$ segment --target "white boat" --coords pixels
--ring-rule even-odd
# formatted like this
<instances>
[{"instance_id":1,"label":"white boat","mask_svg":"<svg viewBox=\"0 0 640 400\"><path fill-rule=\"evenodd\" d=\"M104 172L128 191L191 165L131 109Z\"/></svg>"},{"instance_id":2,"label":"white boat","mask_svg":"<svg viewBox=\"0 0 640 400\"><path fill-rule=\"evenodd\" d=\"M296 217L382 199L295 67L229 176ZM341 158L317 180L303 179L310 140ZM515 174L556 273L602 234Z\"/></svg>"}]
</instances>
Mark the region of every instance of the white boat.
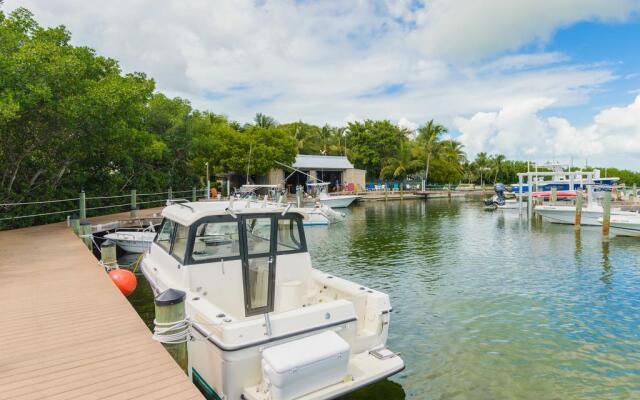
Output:
<instances>
[{"instance_id":1,"label":"white boat","mask_svg":"<svg viewBox=\"0 0 640 400\"><path fill-rule=\"evenodd\" d=\"M356 195L329 195L328 191L329 183L325 182L319 182L311 183L311 182L306 184L310 192L314 194L322 204L332 208L344 208L348 207L355 201L360 197Z\"/></svg>"},{"instance_id":2,"label":"white boat","mask_svg":"<svg viewBox=\"0 0 640 400\"><path fill-rule=\"evenodd\" d=\"M195 384L216 398L253 400L328 399L337 397L397 373L405 367L399 356L386 348L391 308L389 298L386 294L313 268L302 224L303 213L290 207L262 207L254 201L226 202L173 204L162 211L164 220L159 234L141 263L141 268L156 294L172 289L184 292L186 312L192 339L188 341L189 375Z\"/></svg>"},{"instance_id":3,"label":"white boat","mask_svg":"<svg viewBox=\"0 0 640 400\"><path fill-rule=\"evenodd\" d=\"M150 231L116 231L116 232L104 235L104 238L116 243L117 246L129 253L143 253L149 249L156 235L156 232Z\"/></svg>"},{"instance_id":4,"label":"white boat","mask_svg":"<svg viewBox=\"0 0 640 400\"><path fill-rule=\"evenodd\" d=\"M247 200L257 202L262 201L262 207L281 207L286 202L286 193L284 189L281 185L252 185L246 184L241 186L239 191L235 195L234 200L241 201ZM293 206L294 211L300 208L300 211L304 213L305 217L302 224L306 226L325 225L329 225L333 222L344 221L344 214L335 211L330 207L317 201L314 206L306 207L302 207L302 202L300 202L300 207ZM258 199L262 196L262 200Z\"/></svg>"},{"instance_id":5,"label":"white boat","mask_svg":"<svg viewBox=\"0 0 640 400\"><path fill-rule=\"evenodd\" d=\"M640 237L640 213L635 215L612 215L610 219L610 231L614 234L620 236L627 236ZM599 218L599 223L602 224L602 218Z\"/></svg>"},{"instance_id":6,"label":"white boat","mask_svg":"<svg viewBox=\"0 0 640 400\"><path fill-rule=\"evenodd\" d=\"M539 214L545 219L552 223L567 224L575 225L575 206L553 205L539 205L535 207L535 212ZM603 214L603 207L597 204L590 204L582 208L581 215L581 225L592 226L599 226L602 224L600 220ZM626 216L637 216L637 213L628 211L623 211L618 208L611 208L611 215Z\"/></svg>"}]
</instances>

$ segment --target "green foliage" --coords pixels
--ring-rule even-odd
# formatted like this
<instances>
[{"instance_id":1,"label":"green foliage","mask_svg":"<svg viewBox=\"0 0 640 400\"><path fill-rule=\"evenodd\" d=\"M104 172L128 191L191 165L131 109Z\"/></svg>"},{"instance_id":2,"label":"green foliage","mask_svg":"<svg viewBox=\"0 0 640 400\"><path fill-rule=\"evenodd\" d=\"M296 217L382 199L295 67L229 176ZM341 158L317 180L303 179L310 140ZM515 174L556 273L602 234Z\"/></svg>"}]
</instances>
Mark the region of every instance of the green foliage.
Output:
<instances>
[{"instance_id":1,"label":"green foliage","mask_svg":"<svg viewBox=\"0 0 640 400\"><path fill-rule=\"evenodd\" d=\"M348 154L351 161L354 165L357 168L366 170L369 175L375 177L379 176L386 163L390 160L396 157L403 141L407 140L404 131L387 120L379 121L367 120L363 122L353 122L349 123L346 138L348 145Z\"/></svg>"},{"instance_id":2,"label":"green foliage","mask_svg":"<svg viewBox=\"0 0 640 400\"><path fill-rule=\"evenodd\" d=\"M141 73L123 74L116 61L99 56L92 49L70 45L70 33L63 27L41 28L27 9L19 8L8 15L0 13L0 203L76 197L81 187L91 195L100 195L124 193L135 187L139 193L146 191L163 191L170 187L183 189L202 182L206 171L203 163L209 162L215 172L230 172L263 174L276 165L275 161L292 163L296 153L296 141L270 117L258 113L255 124L243 127L221 115L193 110L188 101L179 98L171 99L160 93L154 93L154 82ZM18 213L23 215L43 211L22 207ZM14 208L8 206L1 209L5 216L17 212Z\"/></svg>"}]
</instances>

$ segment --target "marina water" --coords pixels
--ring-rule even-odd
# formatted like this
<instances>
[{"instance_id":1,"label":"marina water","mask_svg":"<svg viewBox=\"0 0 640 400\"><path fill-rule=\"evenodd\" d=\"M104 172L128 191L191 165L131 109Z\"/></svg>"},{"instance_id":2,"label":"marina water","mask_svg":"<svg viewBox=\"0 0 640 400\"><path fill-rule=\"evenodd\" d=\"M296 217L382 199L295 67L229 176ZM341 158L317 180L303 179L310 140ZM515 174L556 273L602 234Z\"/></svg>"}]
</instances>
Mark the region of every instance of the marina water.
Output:
<instances>
[{"instance_id":1,"label":"marina water","mask_svg":"<svg viewBox=\"0 0 640 400\"><path fill-rule=\"evenodd\" d=\"M388 292L393 306L389 343L391 348L402 353L407 369L392 378L350 395L348 399L575 399L594 398L623 399L640 397L640 239L618 237L603 245L599 228L583 228L580 234L575 233L573 227L536 222L530 223L516 211L486 212L478 199L456 200L441 199L362 203L350 208L344 224L305 228L315 268ZM149 326L153 319L153 296L145 281L130 300Z\"/></svg>"}]
</instances>

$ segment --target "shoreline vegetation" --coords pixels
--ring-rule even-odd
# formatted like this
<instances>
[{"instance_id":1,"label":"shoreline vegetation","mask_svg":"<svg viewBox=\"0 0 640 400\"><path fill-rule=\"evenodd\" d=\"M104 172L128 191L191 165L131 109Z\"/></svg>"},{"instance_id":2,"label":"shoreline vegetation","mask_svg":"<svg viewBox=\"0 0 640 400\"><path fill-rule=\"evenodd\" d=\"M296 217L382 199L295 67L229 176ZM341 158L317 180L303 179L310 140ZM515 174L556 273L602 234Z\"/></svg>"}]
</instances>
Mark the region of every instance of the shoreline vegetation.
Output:
<instances>
[{"instance_id":1,"label":"shoreline vegetation","mask_svg":"<svg viewBox=\"0 0 640 400\"><path fill-rule=\"evenodd\" d=\"M8 14L0 11L0 213L6 216L34 213L36 206L15 207L7 204L77 197L80 190L99 195L119 195L135 189L141 192L161 192L170 187L179 189L204 186L206 172L205 163L209 163L212 175L230 172L253 175L263 175L276 166L275 160L290 165L298 154L346 155L356 168L367 170L367 181L427 180L431 184L516 182L518 172L527 171L527 161L507 160L505 156L480 153L472 161L468 158L461 143L447 136L447 128L432 120L412 132L386 120L368 120L351 122L342 127L313 125L303 122L278 123L274 118L258 113L252 123L241 124L215 112L195 110L187 99L169 98L156 90L154 80L139 72L124 74L115 60L98 55L92 48L70 45L71 33L63 26L44 28L39 25L30 10L19 8ZM608 176L619 176L625 184L640 184L640 173L608 167ZM30 225L33 221L26 219L19 222L9 222L10 227ZM63 210L65 205L51 204L47 210ZM54 216L37 221L46 222L61 219Z\"/></svg>"}]
</instances>

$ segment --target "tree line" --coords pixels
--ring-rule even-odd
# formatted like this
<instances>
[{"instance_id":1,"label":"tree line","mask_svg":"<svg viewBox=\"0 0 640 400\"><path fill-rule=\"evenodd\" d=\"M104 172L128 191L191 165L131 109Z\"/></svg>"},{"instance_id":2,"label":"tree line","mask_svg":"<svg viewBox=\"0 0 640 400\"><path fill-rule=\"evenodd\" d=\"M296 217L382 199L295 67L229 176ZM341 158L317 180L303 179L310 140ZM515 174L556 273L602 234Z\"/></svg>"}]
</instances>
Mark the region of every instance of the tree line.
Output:
<instances>
[{"instance_id":1,"label":"tree line","mask_svg":"<svg viewBox=\"0 0 640 400\"><path fill-rule=\"evenodd\" d=\"M353 121L342 127L318 126L300 121L282 124L263 114L258 114L251 123L242 124L220 114L194 109L186 99L168 97L156 90L154 81L143 73L123 73L117 61L99 55L91 48L71 45L71 33L63 26L42 28L27 9L19 8L9 14L0 13L0 204L75 197L80 189L92 194L121 194L134 188L141 192L204 186L205 163L209 164L212 173L265 174L279 162L291 165L297 154L346 155L357 168L367 170L367 180L384 180L427 179L429 183L446 183L515 182L517 172L526 171L527 162L506 160L504 156L481 153L473 160L468 160L461 143L447 136L447 128L431 120L413 132L386 120ZM16 211L10 206L0 206L0 213L10 215ZM627 178L640 183L637 173Z\"/></svg>"}]
</instances>

